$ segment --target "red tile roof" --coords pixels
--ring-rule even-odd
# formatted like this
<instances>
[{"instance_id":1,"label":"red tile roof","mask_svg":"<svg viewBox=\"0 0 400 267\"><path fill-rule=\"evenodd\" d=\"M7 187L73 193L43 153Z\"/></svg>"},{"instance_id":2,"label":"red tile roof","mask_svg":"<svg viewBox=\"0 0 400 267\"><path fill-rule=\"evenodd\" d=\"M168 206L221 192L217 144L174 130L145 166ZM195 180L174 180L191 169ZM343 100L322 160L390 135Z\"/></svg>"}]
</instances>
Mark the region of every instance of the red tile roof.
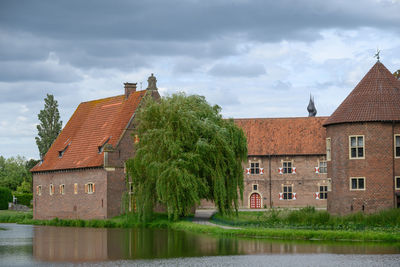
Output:
<instances>
[{"instance_id":1,"label":"red tile roof","mask_svg":"<svg viewBox=\"0 0 400 267\"><path fill-rule=\"evenodd\" d=\"M127 100L123 95L81 103L76 110L62 131L54 142L45 156L42 163L37 165L30 170L33 172L72 169L77 168L98 167L103 165L104 158L103 153L99 153L98 147L102 146L110 137L109 142L114 148L137 108L146 91L132 92ZM63 156L59 158L59 152L65 149Z\"/></svg>"},{"instance_id":2,"label":"red tile roof","mask_svg":"<svg viewBox=\"0 0 400 267\"><path fill-rule=\"evenodd\" d=\"M350 122L384 121L400 121L400 83L388 69L383 64L378 61L369 71L359 83L329 118L323 126L334 124Z\"/></svg>"},{"instance_id":3,"label":"red tile roof","mask_svg":"<svg viewBox=\"0 0 400 267\"><path fill-rule=\"evenodd\" d=\"M235 123L242 128L247 137L248 147L248 155L321 155L326 153L325 143L326 133L325 129L322 125L328 117L301 117L297 118L270 118L248 119L234 119Z\"/></svg>"}]
</instances>

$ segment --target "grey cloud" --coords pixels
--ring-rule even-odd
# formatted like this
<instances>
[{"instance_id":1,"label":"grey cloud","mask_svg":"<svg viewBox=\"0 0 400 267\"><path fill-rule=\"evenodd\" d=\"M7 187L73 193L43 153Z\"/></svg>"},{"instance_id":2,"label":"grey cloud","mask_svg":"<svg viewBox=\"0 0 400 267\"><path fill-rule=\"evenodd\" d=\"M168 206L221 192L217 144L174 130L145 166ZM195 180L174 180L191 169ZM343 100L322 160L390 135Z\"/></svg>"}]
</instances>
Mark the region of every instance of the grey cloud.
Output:
<instances>
[{"instance_id":1,"label":"grey cloud","mask_svg":"<svg viewBox=\"0 0 400 267\"><path fill-rule=\"evenodd\" d=\"M82 78L76 70L70 66L66 66L60 65L55 62L50 61L32 62L6 62L2 61L4 62L0 62L0 81L6 82L19 81L46 81L58 83L66 83L75 82L81 80Z\"/></svg>"},{"instance_id":2,"label":"grey cloud","mask_svg":"<svg viewBox=\"0 0 400 267\"><path fill-rule=\"evenodd\" d=\"M208 73L213 76L234 77L256 77L262 75L266 73L264 66L260 64L216 64L210 69Z\"/></svg>"}]
</instances>

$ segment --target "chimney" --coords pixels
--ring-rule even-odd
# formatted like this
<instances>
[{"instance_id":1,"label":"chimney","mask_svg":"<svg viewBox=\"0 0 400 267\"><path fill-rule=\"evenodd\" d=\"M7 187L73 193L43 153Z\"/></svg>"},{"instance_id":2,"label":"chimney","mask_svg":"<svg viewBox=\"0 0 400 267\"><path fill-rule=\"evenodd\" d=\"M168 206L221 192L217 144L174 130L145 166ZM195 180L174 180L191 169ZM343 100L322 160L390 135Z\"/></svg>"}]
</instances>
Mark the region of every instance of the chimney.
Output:
<instances>
[{"instance_id":1,"label":"chimney","mask_svg":"<svg viewBox=\"0 0 400 267\"><path fill-rule=\"evenodd\" d=\"M124 82L125 94L125 98L128 98L130 94L136 91L136 89L137 83L130 83L126 82L125 84Z\"/></svg>"}]
</instances>

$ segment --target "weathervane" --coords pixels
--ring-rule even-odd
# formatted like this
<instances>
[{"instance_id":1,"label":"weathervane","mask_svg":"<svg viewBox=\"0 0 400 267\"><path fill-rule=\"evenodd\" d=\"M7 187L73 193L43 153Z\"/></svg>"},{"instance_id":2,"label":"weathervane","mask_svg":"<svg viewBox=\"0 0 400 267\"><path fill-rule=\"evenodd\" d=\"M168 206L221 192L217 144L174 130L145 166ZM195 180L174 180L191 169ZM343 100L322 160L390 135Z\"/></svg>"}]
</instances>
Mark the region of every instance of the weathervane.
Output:
<instances>
[{"instance_id":1,"label":"weathervane","mask_svg":"<svg viewBox=\"0 0 400 267\"><path fill-rule=\"evenodd\" d=\"M375 55L373 56L377 58L377 61L379 61L380 57L380 51L377 47L377 51Z\"/></svg>"}]
</instances>

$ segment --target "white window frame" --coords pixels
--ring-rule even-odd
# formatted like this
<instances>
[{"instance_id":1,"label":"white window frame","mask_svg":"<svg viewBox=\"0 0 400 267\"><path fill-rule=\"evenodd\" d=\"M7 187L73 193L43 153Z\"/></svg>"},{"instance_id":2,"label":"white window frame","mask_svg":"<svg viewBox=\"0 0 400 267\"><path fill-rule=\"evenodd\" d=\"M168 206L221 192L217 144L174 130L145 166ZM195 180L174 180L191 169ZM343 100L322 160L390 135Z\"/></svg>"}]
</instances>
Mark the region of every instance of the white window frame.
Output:
<instances>
[{"instance_id":1,"label":"white window frame","mask_svg":"<svg viewBox=\"0 0 400 267\"><path fill-rule=\"evenodd\" d=\"M394 154L395 158L400 158L400 153L398 156L396 152L397 149L395 148L397 148L396 145L396 139L397 137L400 138L400 134L395 134L394 137Z\"/></svg>"},{"instance_id":2,"label":"white window frame","mask_svg":"<svg viewBox=\"0 0 400 267\"><path fill-rule=\"evenodd\" d=\"M349 184L350 191L365 191L366 189L366 178L364 177L350 177ZM352 186L352 181L353 179L357 179L357 188L353 189ZM363 179L364 183L364 186L361 190L359 187L359 180L362 179Z\"/></svg>"},{"instance_id":3,"label":"white window frame","mask_svg":"<svg viewBox=\"0 0 400 267\"><path fill-rule=\"evenodd\" d=\"M37 195L40 196L42 195L42 186L40 185L38 185Z\"/></svg>"},{"instance_id":4,"label":"white window frame","mask_svg":"<svg viewBox=\"0 0 400 267\"><path fill-rule=\"evenodd\" d=\"M319 174L327 174L327 161L323 160L320 160L318 164L319 172ZM322 168L325 168L326 170L326 172L322 172L321 169L321 163L324 162L325 162L326 166Z\"/></svg>"},{"instance_id":5,"label":"white window frame","mask_svg":"<svg viewBox=\"0 0 400 267\"><path fill-rule=\"evenodd\" d=\"M65 184L62 184L58 187L60 187L60 194L63 195L65 194Z\"/></svg>"},{"instance_id":6,"label":"white window frame","mask_svg":"<svg viewBox=\"0 0 400 267\"><path fill-rule=\"evenodd\" d=\"M327 197L328 189L329 189L327 184L320 184L317 186L319 186L318 190L319 194L319 199L322 199L320 200L325 199L326 201ZM324 193L326 197L323 198L322 196L323 196ZM321 188L325 189L327 190L321 190Z\"/></svg>"},{"instance_id":7,"label":"white window frame","mask_svg":"<svg viewBox=\"0 0 400 267\"><path fill-rule=\"evenodd\" d=\"M400 176L395 176L395 190L400 190ZM399 178L399 182L397 182L398 180Z\"/></svg>"},{"instance_id":8,"label":"white window frame","mask_svg":"<svg viewBox=\"0 0 400 267\"><path fill-rule=\"evenodd\" d=\"M87 184L87 193L89 194L93 194L94 192L94 183L90 183L92 182L88 183Z\"/></svg>"},{"instance_id":9,"label":"white window frame","mask_svg":"<svg viewBox=\"0 0 400 267\"><path fill-rule=\"evenodd\" d=\"M292 174L293 172L293 161L282 161L282 173L285 174ZM288 170L285 173L285 169L284 164L287 163L286 169ZM288 165L290 162L290 167ZM290 168L290 172L289 173L289 168Z\"/></svg>"},{"instance_id":10,"label":"white window frame","mask_svg":"<svg viewBox=\"0 0 400 267\"><path fill-rule=\"evenodd\" d=\"M363 135L350 135L349 138L349 159L365 159L365 144L366 144L365 140L365 136ZM362 137L363 139L363 143L362 147L363 151L363 156L361 157L358 156L358 150L361 146L358 145L358 138L359 138ZM356 146L354 147L351 146L351 140L352 138L356 138ZM351 152L352 148L355 148L356 150L356 156L354 157L353 158Z\"/></svg>"},{"instance_id":11,"label":"white window frame","mask_svg":"<svg viewBox=\"0 0 400 267\"><path fill-rule=\"evenodd\" d=\"M261 165L260 161L250 161L250 175L260 175L260 165ZM252 171L254 168L254 173L252 173ZM252 167L252 164L254 164L254 167ZM255 165L257 164L258 166Z\"/></svg>"},{"instance_id":12,"label":"white window frame","mask_svg":"<svg viewBox=\"0 0 400 267\"><path fill-rule=\"evenodd\" d=\"M54 189L54 185L52 184L50 184L49 189L49 194L51 195L55 194L53 193Z\"/></svg>"},{"instance_id":13,"label":"white window frame","mask_svg":"<svg viewBox=\"0 0 400 267\"><path fill-rule=\"evenodd\" d=\"M282 200L289 200L293 200L293 193L294 191L293 186L294 188L293 184L285 184L287 185L282 185ZM285 193L284 188L285 190L285 186L287 188L291 188L291 192L288 191ZM286 193L287 194L286 199L285 199L285 195ZM291 193L290 197L291 196L289 199L289 193L290 195Z\"/></svg>"}]
</instances>

